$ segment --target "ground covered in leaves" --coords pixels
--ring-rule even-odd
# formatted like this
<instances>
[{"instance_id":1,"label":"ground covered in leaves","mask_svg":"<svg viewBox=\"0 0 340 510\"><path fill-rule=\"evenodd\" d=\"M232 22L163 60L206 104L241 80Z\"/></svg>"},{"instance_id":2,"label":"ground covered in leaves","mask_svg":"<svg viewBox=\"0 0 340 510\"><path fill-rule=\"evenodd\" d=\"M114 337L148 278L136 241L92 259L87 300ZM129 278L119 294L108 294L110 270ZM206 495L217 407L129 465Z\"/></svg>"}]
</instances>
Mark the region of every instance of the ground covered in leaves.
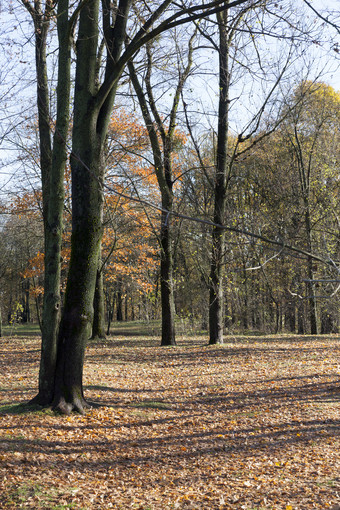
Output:
<instances>
[{"instance_id":1,"label":"ground covered in leaves","mask_svg":"<svg viewBox=\"0 0 340 510\"><path fill-rule=\"evenodd\" d=\"M86 415L58 416L49 411L28 410L17 405L33 397L37 392L39 338L0 338L0 508L73 509L134 509L147 510L192 509L283 510L340 509L340 337L268 337L226 337L226 345L219 347L208 347L206 337L182 338L176 348L160 348L158 338L113 338L102 344L90 344L87 351L84 381L87 399L102 405L88 411Z\"/></svg>"}]
</instances>

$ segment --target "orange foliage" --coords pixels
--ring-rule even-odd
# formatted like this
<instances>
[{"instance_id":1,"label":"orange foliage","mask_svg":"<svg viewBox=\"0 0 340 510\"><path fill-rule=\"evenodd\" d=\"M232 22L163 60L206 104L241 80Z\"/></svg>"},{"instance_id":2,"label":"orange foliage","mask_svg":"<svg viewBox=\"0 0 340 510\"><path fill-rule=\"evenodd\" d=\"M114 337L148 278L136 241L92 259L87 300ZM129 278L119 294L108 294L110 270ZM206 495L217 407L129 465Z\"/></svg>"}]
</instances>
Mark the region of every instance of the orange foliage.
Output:
<instances>
[{"instance_id":1,"label":"orange foliage","mask_svg":"<svg viewBox=\"0 0 340 510\"><path fill-rule=\"evenodd\" d=\"M42 252L38 251L38 252L34 257L29 260L28 265L28 266L22 274L23 277L27 279L27 278L31 278L41 276L43 275L44 267L44 255Z\"/></svg>"},{"instance_id":2,"label":"orange foliage","mask_svg":"<svg viewBox=\"0 0 340 510\"><path fill-rule=\"evenodd\" d=\"M152 291L154 287L154 276L157 266L158 249L150 222L141 205L126 198L137 193L142 198L156 203L160 201L160 193L154 168L148 133L144 125L136 116L122 108L116 108L111 119L107 144L107 187L105 191L105 226L102 247L103 251L102 260L107 260L105 266L105 280L109 286L119 278L143 293ZM65 204L63 246L62 250L63 270L67 266L70 256L71 215L70 208L71 182L70 168L68 164L65 173ZM41 215L42 193L38 192L28 192L14 198L10 208L20 215ZM24 278L42 278L44 269L44 254L38 250L36 255L29 260L27 267L23 273ZM186 143L186 135L176 130L174 138L174 150L172 158L174 176L180 183L181 163L178 150ZM157 225L160 213L156 212L155 225ZM44 292L36 287L31 292Z\"/></svg>"},{"instance_id":3,"label":"orange foliage","mask_svg":"<svg viewBox=\"0 0 340 510\"><path fill-rule=\"evenodd\" d=\"M32 192L26 192L23 194L19 194L14 197L11 203L7 206L7 211L11 213L11 214L15 213L19 218L25 217L27 218L31 217L37 218L41 215L42 207L42 193L40 190L36 190Z\"/></svg>"},{"instance_id":4,"label":"orange foliage","mask_svg":"<svg viewBox=\"0 0 340 510\"><path fill-rule=\"evenodd\" d=\"M105 229L102 244L103 253L101 257L105 260L112 250L112 246L114 246L112 257L108 259L105 270L105 280L108 285L114 283L117 279L122 280L127 284L132 284L137 291L144 293L150 292L154 289L154 285L149 276L155 272L157 265L157 254L158 250L152 245L152 233L150 225L141 208L135 205L133 206L126 200L120 199L118 204L116 197L111 196L107 198L107 212L114 211L112 219L107 225Z\"/></svg>"}]
</instances>

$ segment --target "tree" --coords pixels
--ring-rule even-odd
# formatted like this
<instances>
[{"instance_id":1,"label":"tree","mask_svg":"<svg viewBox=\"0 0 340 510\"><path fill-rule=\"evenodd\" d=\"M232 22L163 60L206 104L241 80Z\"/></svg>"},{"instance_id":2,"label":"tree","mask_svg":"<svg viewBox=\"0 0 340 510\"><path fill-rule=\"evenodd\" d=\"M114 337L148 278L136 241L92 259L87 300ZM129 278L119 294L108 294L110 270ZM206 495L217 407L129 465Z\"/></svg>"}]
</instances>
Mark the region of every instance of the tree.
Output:
<instances>
[{"instance_id":1,"label":"tree","mask_svg":"<svg viewBox=\"0 0 340 510\"><path fill-rule=\"evenodd\" d=\"M55 127L52 146L51 138L52 134L49 104L49 93L48 68L46 59L47 41L50 24L54 14L55 1L46 0L45 5L41 0L35 1L33 5L29 0L21 0L30 14L34 23L37 90L38 124L40 144L40 162L42 186L43 217L44 221L45 257L44 298L42 326L42 341L39 380L39 392L33 401L40 404L49 404L53 396L53 388L57 355L57 339L58 335L61 305L60 288L62 226L62 221L64 202L64 173L67 155L66 143L69 125L70 80L72 31L77 10L69 20L69 0L59 0L56 19L58 36L58 64L57 107Z\"/></svg>"},{"instance_id":2,"label":"tree","mask_svg":"<svg viewBox=\"0 0 340 510\"><path fill-rule=\"evenodd\" d=\"M217 132L215 173L212 184L214 189L214 203L210 269L209 284L209 344L223 343L224 315L223 293L225 268L225 229L228 195L231 185L235 183L235 164L238 158L251 150L252 146L259 142L257 133L264 113L282 77L288 66L288 60L279 63L282 67L277 74L270 77L264 69L264 62L261 57L253 26L256 20L265 34L263 20L258 20L257 6L261 12L261 6L255 3L241 7L235 10L229 8L229 2L225 2L226 9L217 14L218 44L207 34L207 38L218 53L219 63L219 95L217 121ZM238 136L230 142L232 138L229 129L229 117L232 104L230 97L230 91L232 84L232 73L236 73L242 66L239 60L239 54L245 54L249 45L255 54L255 62L266 85L267 90L260 105ZM246 31L246 41L242 41L239 35L239 24L242 24L241 32ZM268 134L261 132L260 137L266 136L275 128L275 124L268 129ZM245 65L250 68L250 72L255 72L255 64L251 67L245 59ZM272 80L271 85L266 84Z\"/></svg>"},{"instance_id":3,"label":"tree","mask_svg":"<svg viewBox=\"0 0 340 510\"><path fill-rule=\"evenodd\" d=\"M157 179L161 195L161 222L159 238L161 263L160 264L161 301L162 313L162 328L161 345L176 345L175 334L175 309L173 275L173 247L174 241L171 214L173 210L174 198L174 187L176 178L173 167L173 155L175 151L176 135L179 139L176 131L177 115L178 108L185 83L191 71L192 63L194 34L189 40L187 62L178 69L178 78L169 114L166 123L162 118L155 100L152 82L153 60L154 49L150 43L146 45L146 64L145 83L146 91L144 91L136 72L135 67L131 60L128 64L130 77L139 102L140 107L149 136L154 162L154 169ZM183 60L177 55L177 61Z\"/></svg>"},{"instance_id":4,"label":"tree","mask_svg":"<svg viewBox=\"0 0 340 510\"><path fill-rule=\"evenodd\" d=\"M226 200L226 196L228 181L228 171L232 169L228 162L228 139L229 127L228 118L230 103L229 97L230 81L229 56L229 50L233 37L235 26L228 24L228 12L227 10L217 14L217 18L219 35L219 94L218 117L216 169L214 189L214 195L215 199L213 220L215 224L212 233L211 266L209 284L210 289L209 302L209 344L216 344L223 343L223 287L225 236L225 230L219 226L225 224Z\"/></svg>"},{"instance_id":5,"label":"tree","mask_svg":"<svg viewBox=\"0 0 340 510\"><path fill-rule=\"evenodd\" d=\"M125 49L130 11L132 6L131 0L121 0L116 9L106 0L101 1L101 12L106 59L102 84L99 83L100 58L102 46L98 46L99 38L99 0L80 3L74 96L74 118L72 136L71 171L72 175L72 231L70 263L62 318L60 326L56 366L51 367L49 377L55 376L49 389L53 394L53 406L65 414L75 410L82 412L87 405L83 395L82 378L85 348L90 332L93 316L93 301L103 227L102 223L104 167L104 148L111 113L115 99L118 82L127 62L141 46L172 26L212 14L222 8L220 2L184 8L175 8L168 18L161 20L162 16L169 7L174 7L170 0L163 1L148 18L141 29L133 36ZM245 0L237 0L234 4L242 4ZM154 24L160 19L159 25Z\"/></svg>"},{"instance_id":6,"label":"tree","mask_svg":"<svg viewBox=\"0 0 340 510\"><path fill-rule=\"evenodd\" d=\"M105 172L105 162L104 155L107 131L119 81L127 63L139 49L166 30L187 22L214 15L227 7L223 1L216 1L206 4L181 6L169 0L157 3L152 13L144 4L138 5L127 0L112 3L105 0L85 0L77 2L70 7L66 1L58 1L57 25L59 29L58 51L60 71L57 90L57 127L54 136L53 153L65 162L66 133L62 131L68 122L70 51L73 30L79 17L75 58L74 109L71 162L72 184L72 232L70 264L63 312L57 345L53 332L49 350L43 341L39 396L36 401L44 403L51 403L62 412L83 411L86 406L82 385L82 375L85 347L91 329L93 313L93 302L103 228L103 192ZM62 210L62 192L58 186L62 181L60 169L62 165L56 165L56 182L49 178L47 187L43 183L43 200L47 205L47 220L46 236L51 235L51 243L46 242L46 265L51 281L60 274L60 214ZM52 14L54 3L46 2L45 14L40 11L41 2L36 2L30 11L36 24L37 44ZM135 8L145 9L145 20L141 29L136 31L132 16ZM45 127L44 138L48 139L46 118L48 107L46 100L39 110L43 113L41 121ZM53 295L54 310L50 310L49 317L58 317L59 299ZM247 0L234 0L227 8L248 4ZM44 69L43 44L37 59ZM56 331L57 320L53 320L53 331ZM62 63L67 64L65 73ZM55 272L49 271L54 264ZM56 242L53 249L53 238Z\"/></svg>"},{"instance_id":7,"label":"tree","mask_svg":"<svg viewBox=\"0 0 340 510\"><path fill-rule=\"evenodd\" d=\"M329 86L322 83L315 83L308 81L301 83L296 89L292 98L292 102L289 106L290 113L285 124L285 136L291 149L292 163L297 173L300 192L299 198L302 202L302 214L304 219L305 245L308 252L313 253L316 239L313 232L323 219L326 205L320 192L324 187L322 182L330 183L333 178L332 165L334 165L334 145L339 117L340 95ZM317 307L315 293L314 275L317 269L311 255L307 259L307 285L310 328L311 334L317 334L318 330ZM331 216L336 212L332 206L328 209ZM330 155L324 148L333 145Z\"/></svg>"}]
</instances>

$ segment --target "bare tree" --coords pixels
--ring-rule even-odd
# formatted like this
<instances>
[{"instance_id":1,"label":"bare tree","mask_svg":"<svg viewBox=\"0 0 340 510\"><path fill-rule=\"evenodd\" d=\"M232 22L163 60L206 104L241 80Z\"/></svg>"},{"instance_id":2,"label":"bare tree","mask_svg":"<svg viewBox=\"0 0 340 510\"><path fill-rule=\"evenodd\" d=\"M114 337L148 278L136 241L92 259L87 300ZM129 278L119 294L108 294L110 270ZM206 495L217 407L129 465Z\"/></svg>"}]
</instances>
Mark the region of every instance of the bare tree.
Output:
<instances>
[{"instance_id":1,"label":"bare tree","mask_svg":"<svg viewBox=\"0 0 340 510\"><path fill-rule=\"evenodd\" d=\"M152 44L146 45L146 70L144 78L145 90L141 84L132 61L128 64L131 80L137 96L146 127L148 131L154 162L154 168L161 194L161 208L162 206L160 233L158 239L160 247L160 274L162 318L162 332L161 345L175 345L175 310L173 280L173 245L174 245L171 213L173 209L174 197L174 185L176 178L174 174L172 161L176 135L177 113L184 86L192 68L193 58L193 47L195 33L189 38L186 62L182 64L183 58L177 44L177 58L178 76L168 116L163 120L156 101L152 84L152 78L154 51ZM170 65L168 57L166 65Z\"/></svg>"}]
</instances>

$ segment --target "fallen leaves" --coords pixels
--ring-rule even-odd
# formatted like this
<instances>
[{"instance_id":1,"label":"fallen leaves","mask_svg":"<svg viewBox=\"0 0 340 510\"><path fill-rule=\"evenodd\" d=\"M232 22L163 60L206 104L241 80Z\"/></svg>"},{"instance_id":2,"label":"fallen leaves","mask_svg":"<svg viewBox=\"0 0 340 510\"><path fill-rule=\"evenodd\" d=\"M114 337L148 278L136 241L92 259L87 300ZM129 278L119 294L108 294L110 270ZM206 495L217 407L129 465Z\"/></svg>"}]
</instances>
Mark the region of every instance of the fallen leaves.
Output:
<instances>
[{"instance_id":1,"label":"fallen leaves","mask_svg":"<svg viewBox=\"0 0 340 510\"><path fill-rule=\"evenodd\" d=\"M41 508L114 509L168 510L172 509L223 510L280 510L333 509L340 501L339 416L339 346L337 337L326 338L276 337L252 340L248 338L219 347L207 347L202 339L184 339L176 350L158 347L158 340L138 338L138 342L117 338L102 345L89 345L84 375L86 396L89 400L101 402L103 406L90 409L85 415L57 416L49 412L29 412L15 414L15 403L34 396L38 373L39 342L32 338L24 341L1 339L1 357L7 373L0 373L0 393L3 403L0 433L0 508ZM23 386L17 391L19 381Z\"/></svg>"}]
</instances>

